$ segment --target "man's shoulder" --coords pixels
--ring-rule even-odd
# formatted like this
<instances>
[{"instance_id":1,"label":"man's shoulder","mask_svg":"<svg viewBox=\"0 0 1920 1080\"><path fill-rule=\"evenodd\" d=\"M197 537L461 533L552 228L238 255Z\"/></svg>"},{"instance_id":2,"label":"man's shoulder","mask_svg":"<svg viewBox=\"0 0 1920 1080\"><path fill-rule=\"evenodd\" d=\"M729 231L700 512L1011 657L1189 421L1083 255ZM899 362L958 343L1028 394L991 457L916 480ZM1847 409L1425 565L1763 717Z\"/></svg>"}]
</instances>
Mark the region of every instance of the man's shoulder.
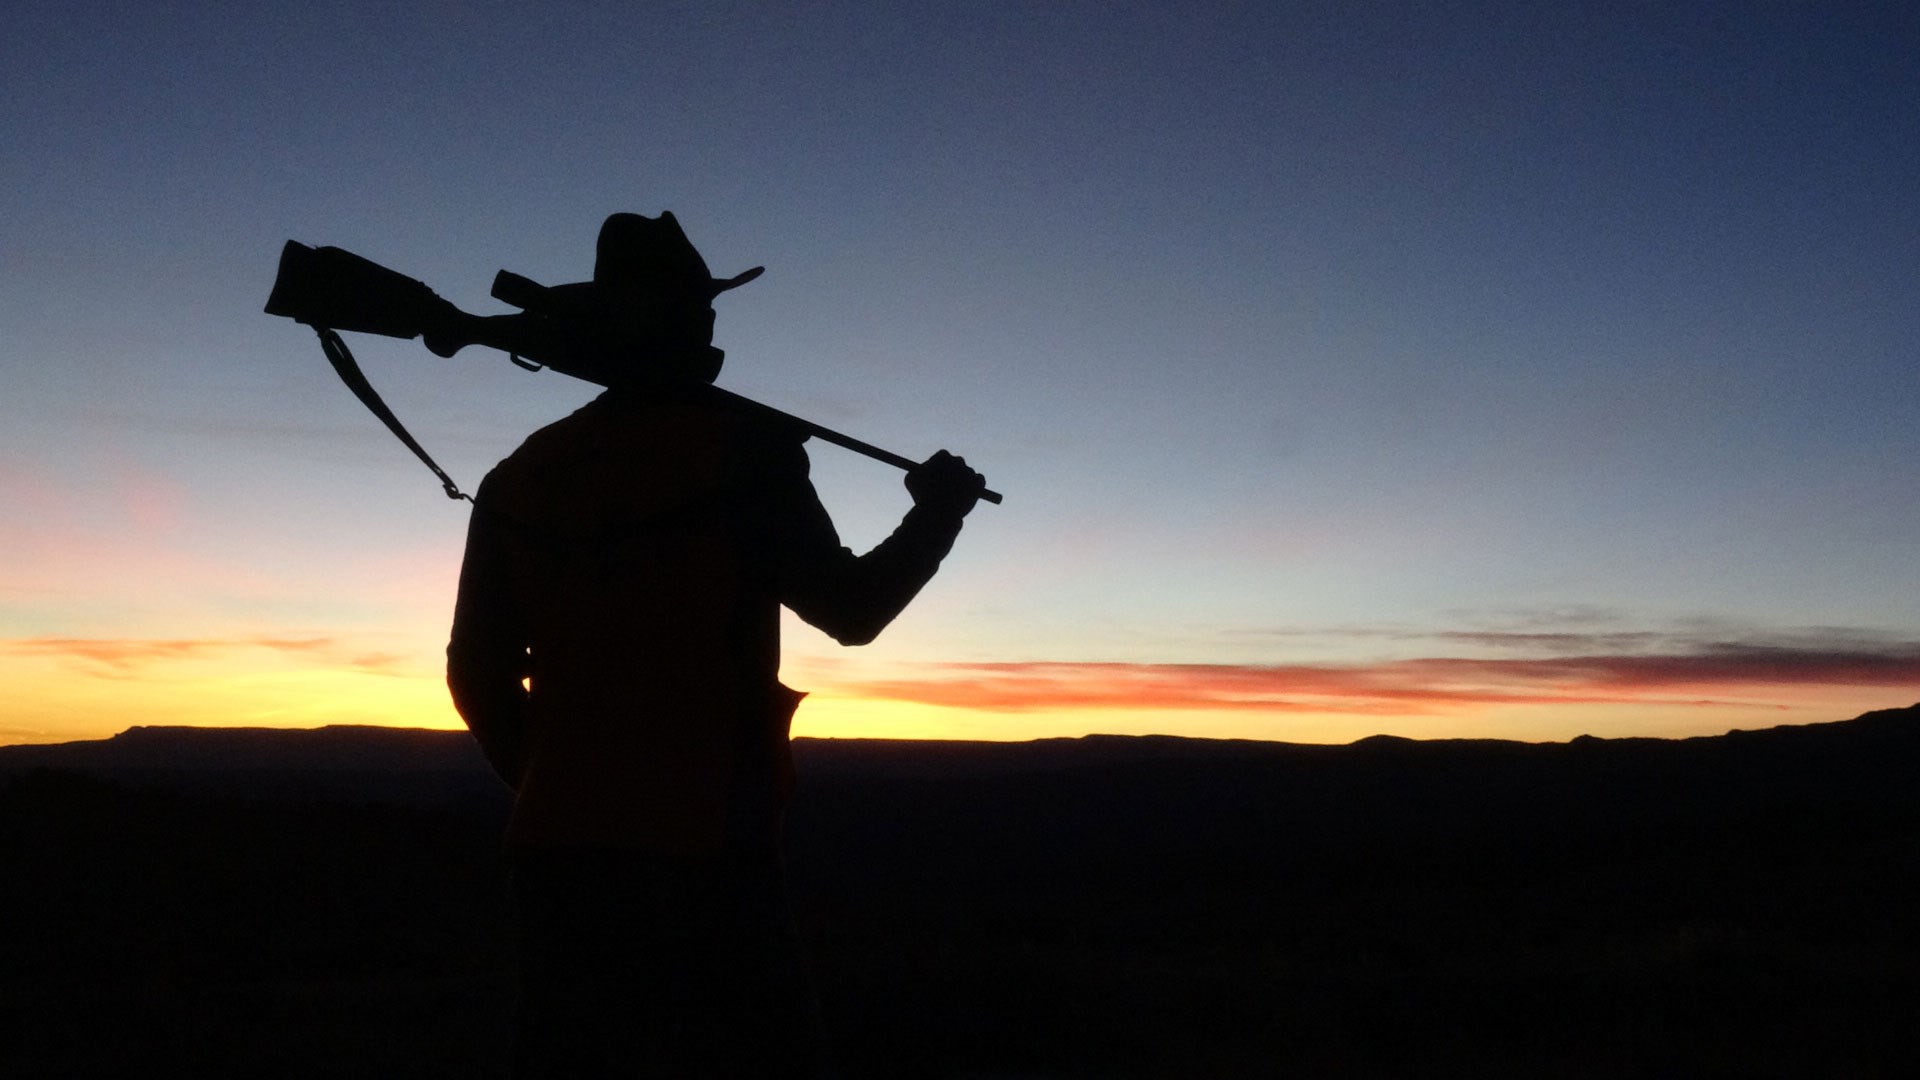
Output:
<instances>
[{"instance_id":1,"label":"man's shoulder","mask_svg":"<svg viewBox=\"0 0 1920 1080\"><path fill-rule=\"evenodd\" d=\"M534 432L487 474L480 491L496 500L520 501L513 493L539 490L551 492L583 485L603 491L658 491L662 481L672 477L671 488L792 483L805 480L809 472L803 434L735 411L672 398L619 397L610 392Z\"/></svg>"},{"instance_id":2,"label":"man's shoulder","mask_svg":"<svg viewBox=\"0 0 1920 1080\"><path fill-rule=\"evenodd\" d=\"M535 430L524 439L518 448L503 461L530 461L559 454L584 451L597 439L603 439L623 424L622 410L610 407L607 394L603 393L570 413Z\"/></svg>"}]
</instances>

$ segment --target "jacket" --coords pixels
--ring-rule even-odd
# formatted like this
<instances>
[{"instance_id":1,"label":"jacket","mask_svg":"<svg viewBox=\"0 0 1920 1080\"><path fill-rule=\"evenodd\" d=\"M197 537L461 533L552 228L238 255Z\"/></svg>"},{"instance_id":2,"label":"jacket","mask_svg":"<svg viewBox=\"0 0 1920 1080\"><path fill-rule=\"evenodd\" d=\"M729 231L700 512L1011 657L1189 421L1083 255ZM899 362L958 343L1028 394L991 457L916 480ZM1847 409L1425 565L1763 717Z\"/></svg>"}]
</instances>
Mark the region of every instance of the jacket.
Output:
<instances>
[{"instance_id":1,"label":"jacket","mask_svg":"<svg viewBox=\"0 0 1920 1080\"><path fill-rule=\"evenodd\" d=\"M888 539L861 557L843 546L810 481L801 436L681 393L612 389L570 416L535 433L489 473L476 494L448 653L453 701L495 768L517 793L506 837L511 847L590 847L697 856L774 843L793 781L788 724L802 696L778 683L780 605L847 645L870 642L931 578L959 532L960 518L916 506Z\"/></svg>"}]
</instances>

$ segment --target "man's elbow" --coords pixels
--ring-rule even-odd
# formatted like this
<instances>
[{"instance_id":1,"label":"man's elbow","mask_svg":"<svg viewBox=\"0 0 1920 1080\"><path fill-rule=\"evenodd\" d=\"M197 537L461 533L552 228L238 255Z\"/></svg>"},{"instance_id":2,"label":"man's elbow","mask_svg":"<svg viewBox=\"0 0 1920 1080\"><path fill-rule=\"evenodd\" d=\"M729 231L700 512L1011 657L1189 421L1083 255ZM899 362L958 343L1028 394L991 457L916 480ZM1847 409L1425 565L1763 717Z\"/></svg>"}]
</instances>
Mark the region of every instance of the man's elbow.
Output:
<instances>
[{"instance_id":1,"label":"man's elbow","mask_svg":"<svg viewBox=\"0 0 1920 1080\"><path fill-rule=\"evenodd\" d=\"M836 597L834 602L790 604L803 620L823 632L843 646L858 646L871 643L900 615L912 597L912 592L876 593L872 590L849 590L847 595Z\"/></svg>"},{"instance_id":2,"label":"man's elbow","mask_svg":"<svg viewBox=\"0 0 1920 1080\"><path fill-rule=\"evenodd\" d=\"M840 644L849 647L866 645L874 641L899 613L898 608L881 608L864 611L838 613L836 617L813 623Z\"/></svg>"},{"instance_id":3,"label":"man's elbow","mask_svg":"<svg viewBox=\"0 0 1920 1080\"><path fill-rule=\"evenodd\" d=\"M526 699L526 688L520 681L520 672L498 662L497 658L475 650L450 647L448 651L447 684L456 710L472 728L478 722L483 725L496 713L507 712L517 716Z\"/></svg>"},{"instance_id":4,"label":"man's elbow","mask_svg":"<svg viewBox=\"0 0 1920 1080\"><path fill-rule=\"evenodd\" d=\"M485 697L486 680L483 674L485 667L476 662L470 654L451 646L448 651L448 661L446 669L446 682L456 711L465 719L470 719L469 714L475 710L477 703Z\"/></svg>"},{"instance_id":5,"label":"man's elbow","mask_svg":"<svg viewBox=\"0 0 1920 1080\"><path fill-rule=\"evenodd\" d=\"M887 624L886 622L865 621L847 624L829 629L830 635L842 646L854 647L867 645L876 639Z\"/></svg>"}]
</instances>

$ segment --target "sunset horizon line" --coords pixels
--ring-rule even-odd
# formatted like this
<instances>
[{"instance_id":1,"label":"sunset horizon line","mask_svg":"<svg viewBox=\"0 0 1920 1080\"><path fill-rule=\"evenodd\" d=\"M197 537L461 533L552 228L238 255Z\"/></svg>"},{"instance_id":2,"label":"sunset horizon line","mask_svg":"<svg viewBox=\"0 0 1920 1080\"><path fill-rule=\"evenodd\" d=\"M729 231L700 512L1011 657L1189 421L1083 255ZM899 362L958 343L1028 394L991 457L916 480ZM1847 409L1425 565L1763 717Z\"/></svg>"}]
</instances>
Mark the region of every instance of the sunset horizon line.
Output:
<instances>
[{"instance_id":1,"label":"sunset horizon line","mask_svg":"<svg viewBox=\"0 0 1920 1080\"><path fill-rule=\"evenodd\" d=\"M1783 728L1800 728L1849 723L1877 714L1920 710L1920 699L1910 703L1872 707L1855 714L1819 719L1793 720L1764 726L1737 726L1711 733L1676 735L1595 735L1585 733L1564 738L1527 738L1463 735L1405 736L1381 732L1338 741L1320 741L1244 735L1226 736L1181 734L1169 731L1134 732L1091 730L1076 734L1048 734L1028 736L960 738L951 736L795 734L794 742L838 742L1013 745L1105 739L1116 740L1156 740L1201 743L1254 743L1281 746L1343 748L1371 742L1392 741L1419 743L1497 743L1536 746L1566 745L1584 740L1678 742L1760 732ZM304 726L280 726L256 723L135 723L103 735L41 741L3 741L0 748L60 746L108 742L141 732L219 731L270 734L296 734L332 731L370 731L455 736L466 734L462 727L364 721L343 721ZM1803 711L1816 706L1779 706L1780 712Z\"/></svg>"}]
</instances>

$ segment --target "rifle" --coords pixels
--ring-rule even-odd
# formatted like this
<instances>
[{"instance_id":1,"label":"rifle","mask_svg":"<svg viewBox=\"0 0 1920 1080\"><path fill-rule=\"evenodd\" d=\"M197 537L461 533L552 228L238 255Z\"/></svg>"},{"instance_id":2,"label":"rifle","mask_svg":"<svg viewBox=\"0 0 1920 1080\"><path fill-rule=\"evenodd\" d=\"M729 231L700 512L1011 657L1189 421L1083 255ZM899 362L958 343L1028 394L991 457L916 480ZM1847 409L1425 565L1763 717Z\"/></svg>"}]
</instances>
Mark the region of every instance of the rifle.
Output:
<instances>
[{"instance_id":1,"label":"rifle","mask_svg":"<svg viewBox=\"0 0 1920 1080\"><path fill-rule=\"evenodd\" d=\"M484 345L507 353L514 364L532 372L547 368L602 386L638 378L623 354L629 347L613 332L595 295L581 286L548 287L503 269L494 278L492 296L522 310L512 314L482 317L466 313L418 281L338 247L312 247L289 240L283 248L275 282L264 310L268 314L290 318L314 329L331 364L355 395L439 478L449 498L468 498L407 431L366 380L338 331L364 332L402 339L420 338L437 356L450 357L468 345ZM673 389L728 409L741 411L908 471L919 462L700 380L674 380ZM716 374L723 352L708 345L701 360ZM979 498L998 505L1002 495L986 489Z\"/></svg>"}]
</instances>

